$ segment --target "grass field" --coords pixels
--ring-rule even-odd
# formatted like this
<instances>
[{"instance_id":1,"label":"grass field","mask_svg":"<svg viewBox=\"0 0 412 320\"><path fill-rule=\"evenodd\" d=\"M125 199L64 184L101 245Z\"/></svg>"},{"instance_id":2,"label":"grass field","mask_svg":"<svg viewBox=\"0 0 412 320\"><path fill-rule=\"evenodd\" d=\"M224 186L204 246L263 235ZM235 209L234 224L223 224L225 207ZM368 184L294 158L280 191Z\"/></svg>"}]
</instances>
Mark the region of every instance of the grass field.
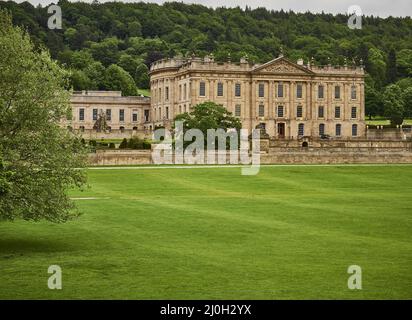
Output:
<instances>
[{"instance_id":1,"label":"grass field","mask_svg":"<svg viewBox=\"0 0 412 320\"><path fill-rule=\"evenodd\" d=\"M241 176L239 168L157 169L125 169L89 170L90 189L70 192L73 198L90 198L76 201L83 214L78 220L59 225L47 223L0 222L0 298L60 299L73 298L166 299L361 299L412 299L412 166L280 166L262 168L258 176ZM47 285L47 267L52 264L59 264L63 271L63 290L48 290ZM347 267L354 264L362 267L362 290L348 290L347 285Z\"/></svg>"},{"instance_id":2,"label":"grass field","mask_svg":"<svg viewBox=\"0 0 412 320\"><path fill-rule=\"evenodd\" d=\"M388 125L390 124L390 120L386 119L382 119L378 118L380 119L371 119L373 120L366 119L365 121L367 125ZM403 125L412 125L412 119L406 119L403 121Z\"/></svg>"},{"instance_id":3,"label":"grass field","mask_svg":"<svg viewBox=\"0 0 412 320\"><path fill-rule=\"evenodd\" d=\"M138 93L139 95L143 95L147 97L150 97L151 93L150 94L150 89L138 89Z\"/></svg>"}]
</instances>

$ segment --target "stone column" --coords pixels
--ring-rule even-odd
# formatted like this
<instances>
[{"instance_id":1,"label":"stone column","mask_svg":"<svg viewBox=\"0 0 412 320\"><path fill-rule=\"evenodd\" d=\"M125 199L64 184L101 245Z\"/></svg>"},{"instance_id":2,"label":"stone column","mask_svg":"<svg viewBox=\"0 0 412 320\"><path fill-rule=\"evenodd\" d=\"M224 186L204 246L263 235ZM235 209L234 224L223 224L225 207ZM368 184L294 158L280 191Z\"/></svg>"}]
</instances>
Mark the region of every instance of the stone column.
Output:
<instances>
[{"instance_id":1,"label":"stone column","mask_svg":"<svg viewBox=\"0 0 412 320\"><path fill-rule=\"evenodd\" d=\"M270 80L268 83L268 113L267 113L270 120L274 119L274 102L273 104L274 98L274 84L275 84L274 80Z\"/></svg>"},{"instance_id":2,"label":"stone column","mask_svg":"<svg viewBox=\"0 0 412 320\"><path fill-rule=\"evenodd\" d=\"M306 84L306 102L305 109L311 108L312 100L312 86L310 81L307 81Z\"/></svg>"},{"instance_id":3,"label":"stone column","mask_svg":"<svg viewBox=\"0 0 412 320\"><path fill-rule=\"evenodd\" d=\"M289 108L285 108L285 117L290 120L291 118L291 110L295 108L295 104L296 86L296 81L291 81L290 84L290 89L289 95L290 93L290 99ZM287 126L285 126L285 131L287 130L287 132L285 132L285 137L288 138L292 137L290 125L290 121L289 121Z\"/></svg>"},{"instance_id":4,"label":"stone column","mask_svg":"<svg viewBox=\"0 0 412 320\"><path fill-rule=\"evenodd\" d=\"M210 82L209 80L209 99L210 101L214 101L215 99L215 85L216 81L215 80L211 80Z\"/></svg>"},{"instance_id":5,"label":"stone column","mask_svg":"<svg viewBox=\"0 0 412 320\"><path fill-rule=\"evenodd\" d=\"M252 80L251 86L250 91L251 89L251 101L250 106L251 124L252 128L256 127L255 126L256 118L256 81L254 80Z\"/></svg>"},{"instance_id":6,"label":"stone column","mask_svg":"<svg viewBox=\"0 0 412 320\"><path fill-rule=\"evenodd\" d=\"M345 83L343 85L342 102L344 111L343 114L344 114L343 119L344 120L350 119L351 117L350 112L351 114L351 109L348 103L347 90L348 92L348 85L349 84Z\"/></svg>"},{"instance_id":7,"label":"stone column","mask_svg":"<svg viewBox=\"0 0 412 320\"><path fill-rule=\"evenodd\" d=\"M364 89L364 85L362 82L360 85L360 105L359 115L360 125L358 126L361 131L360 130L359 135L365 135L366 137L366 126L364 120L365 122L365 100Z\"/></svg>"},{"instance_id":8,"label":"stone column","mask_svg":"<svg viewBox=\"0 0 412 320\"><path fill-rule=\"evenodd\" d=\"M245 114L241 116L245 122L246 121L247 121L247 125L246 122L243 126L244 128L248 128L248 129L251 134L252 127L251 108L251 80L246 80L248 81L244 81L245 87L245 96L244 105L242 111Z\"/></svg>"},{"instance_id":9,"label":"stone column","mask_svg":"<svg viewBox=\"0 0 412 320\"><path fill-rule=\"evenodd\" d=\"M365 98L364 89L364 85L362 82L359 86L360 90L360 95L359 99L360 103L360 120L363 121L365 120Z\"/></svg>"},{"instance_id":10,"label":"stone column","mask_svg":"<svg viewBox=\"0 0 412 320\"><path fill-rule=\"evenodd\" d=\"M190 85L189 85L191 93L190 98L191 96L191 105L193 105L197 104L198 99L197 88L199 84L199 81L197 79L193 79L190 81Z\"/></svg>"},{"instance_id":11,"label":"stone column","mask_svg":"<svg viewBox=\"0 0 412 320\"><path fill-rule=\"evenodd\" d=\"M227 95L226 104L227 104L226 108L229 109L231 105L232 107L233 102L234 90L233 80L228 80L227 83ZM241 89L243 89L242 87Z\"/></svg>"}]
</instances>

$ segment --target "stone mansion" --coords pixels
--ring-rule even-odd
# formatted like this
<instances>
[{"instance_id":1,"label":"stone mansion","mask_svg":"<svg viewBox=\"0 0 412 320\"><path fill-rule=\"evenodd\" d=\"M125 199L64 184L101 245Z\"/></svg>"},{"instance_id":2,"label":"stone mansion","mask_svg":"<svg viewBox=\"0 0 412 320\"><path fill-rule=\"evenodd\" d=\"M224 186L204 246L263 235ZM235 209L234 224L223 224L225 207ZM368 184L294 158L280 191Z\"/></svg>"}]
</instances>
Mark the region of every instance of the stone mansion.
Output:
<instances>
[{"instance_id":1,"label":"stone mansion","mask_svg":"<svg viewBox=\"0 0 412 320\"><path fill-rule=\"evenodd\" d=\"M202 102L211 101L221 104L241 120L243 128L249 129L258 128L265 129L269 136L276 139L295 139L303 137L316 138L327 135L333 138L350 139L365 136L364 70L362 66L316 66L312 60L306 64L302 61L292 62L281 55L277 58L261 65L251 64L244 58L238 63L227 62L223 63L215 62L213 56L165 59L153 63L150 69L151 98L141 97L122 97L120 92L83 91L72 95L73 117L71 127L91 136L119 137L140 134L149 135L153 128L160 126L170 127L175 116L181 113L190 112L192 106ZM94 125L100 114L106 115L107 127L106 132L99 132Z\"/></svg>"}]
</instances>

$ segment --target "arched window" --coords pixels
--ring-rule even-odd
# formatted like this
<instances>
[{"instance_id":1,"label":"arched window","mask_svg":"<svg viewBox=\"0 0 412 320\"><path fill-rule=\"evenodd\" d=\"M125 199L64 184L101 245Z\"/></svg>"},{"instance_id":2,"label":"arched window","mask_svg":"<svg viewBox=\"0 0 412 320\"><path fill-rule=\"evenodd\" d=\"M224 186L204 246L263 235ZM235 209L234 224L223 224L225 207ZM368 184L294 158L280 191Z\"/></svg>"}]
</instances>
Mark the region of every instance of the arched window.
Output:
<instances>
[{"instance_id":1,"label":"arched window","mask_svg":"<svg viewBox=\"0 0 412 320\"><path fill-rule=\"evenodd\" d=\"M322 122L322 124L319 124L319 135L322 136L325 134L325 126Z\"/></svg>"},{"instance_id":2,"label":"arched window","mask_svg":"<svg viewBox=\"0 0 412 320\"><path fill-rule=\"evenodd\" d=\"M299 137L304 136L304 124L302 123L301 122L298 126L298 135Z\"/></svg>"},{"instance_id":3,"label":"arched window","mask_svg":"<svg viewBox=\"0 0 412 320\"><path fill-rule=\"evenodd\" d=\"M335 135L337 136L341 136L341 124L336 124Z\"/></svg>"},{"instance_id":4,"label":"arched window","mask_svg":"<svg viewBox=\"0 0 412 320\"><path fill-rule=\"evenodd\" d=\"M357 124L353 124L352 127L352 136L357 136L358 132L357 134L358 128Z\"/></svg>"},{"instance_id":5,"label":"arched window","mask_svg":"<svg viewBox=\"0 0 412 320\"><path fill-rule=\"evenodd\" d=\"M137 131L137 127L135 127L137 126L133 127L133 131Z\"/></svg>"},{"instance_id":6,"label":"arched window","mask_svg":"<svg viewBox=\"0 0 412 320\"><path fill-rule=\"evenodd\" d=\"M119 128L121 133L123 133L125 130L126 129L122 126Z\"/></svg>"}]
</instances>

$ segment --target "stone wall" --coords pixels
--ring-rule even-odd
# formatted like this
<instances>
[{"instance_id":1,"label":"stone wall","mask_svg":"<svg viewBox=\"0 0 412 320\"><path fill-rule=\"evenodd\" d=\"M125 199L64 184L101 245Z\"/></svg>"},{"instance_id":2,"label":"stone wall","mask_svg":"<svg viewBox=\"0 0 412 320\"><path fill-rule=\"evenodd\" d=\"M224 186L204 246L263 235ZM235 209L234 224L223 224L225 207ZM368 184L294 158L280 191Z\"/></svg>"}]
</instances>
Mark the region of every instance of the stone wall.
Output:
<instances>
[{"instance_id":1,"label":"stone wall","mask_svg":"<svg viewBox=\"0 0 412 320\"><path fill-rule=\"evenodd\" d=\"M368 163L412 163L412 151L402 148L344 148L309 148L306 150L289 148L285 148L282 150L271 150L269 153L261 155L261 163L266 164L276 163L283 164L335 164Z\"/></svg>"},{"instance_id":2,"label":"stone wall","mask_svg":"<svg viewBox=\"0 0 412 320\"><path fill-rule=\"evenodd\" d=\"M152 163L151 158L151 150L117 150L97 150L96 153L89 154L89 161L90 165L94 166L99 165L143 165Z\"/></svg>"},{"instance_id":3,"label":"stone wall","mask_svg":"<svg viewBox=\"0 0 412 320\"><path fill-rule=\"evenodd\" d=\"M412 137L411 129L409 128L395 128L373 129L369 129L371 128L367 129L366 134L367 139L388 140L404 140L411 139Z\"/></svg>"},{"instance_id":4,"label":"stone wall","mask_svg":"<svg viewBox=\"0 0 412 320\"><path fill-rule=\"evenodd\" d=\"M412 140L388 140L390 139L382 140L372 140L357 138L359 139L352 139L348 140L342 139L325 140L319 139L315 139L307 138L309 139L289 140L270 140L269 147L270 148L265 151L269 151L269 149L286 148L298 148L303 146L305 142L309 148L332 148L330 147L339 148L412 148ZM265 142L263 145L267 145Z\"/></svg>"},{"instance_id":5,"label":"stone wall","mask_svg":"<svg viewBox=\"0 0 412 320\"><path fill-rule=\"evenodd\" d=\"M129 139L133 137L138 137L142 139L150 139L152 136L150 131L146 130L137 130L125 129L123 132L119 130L112 130L109 132L97 132L94 130L86 130L83 132L75 131L78 132L82 137L83 138L88 140L95 139L93 140L110 139L121 139L125 138Z\"/></svg>"},{"instance_id":6,"label":"stone wall","mask_svg":"<svg viewBox=\"0 0 412 320\"><path fill-rule=\"evenodd\" d=\"M262 164L334 164L365 163L408 163L412 164L412 149L410 145L403 147L355 147L343 148L335 147L317 148L311 147L307 148L297 147L288 147L270 148L269 152L262 152L260 155L260 160ZM90 165L148 165L153 164L150 150L98 150L97 152L89 155ZM229 163L229 157L227 157L227 163Z\"/></svg>"}]
</instances>

